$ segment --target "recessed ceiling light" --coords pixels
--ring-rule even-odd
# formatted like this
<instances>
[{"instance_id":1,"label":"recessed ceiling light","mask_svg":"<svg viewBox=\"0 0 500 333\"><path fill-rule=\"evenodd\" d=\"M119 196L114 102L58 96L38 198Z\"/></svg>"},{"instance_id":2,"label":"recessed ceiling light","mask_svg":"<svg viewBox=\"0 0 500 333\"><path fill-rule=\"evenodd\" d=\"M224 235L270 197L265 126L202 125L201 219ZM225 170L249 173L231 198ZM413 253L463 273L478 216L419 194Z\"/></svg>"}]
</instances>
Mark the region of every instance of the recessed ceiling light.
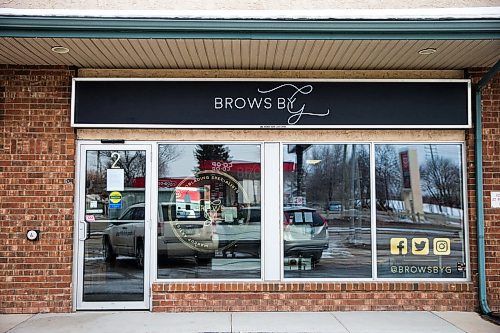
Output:
<instances>
[{"instance_id":1,"label":"recessed ceiling light","mask_svg":"<svg viewBox=\"0 0 500 333\"><path fill-rule=\"evenodd\" d=\"M417 52L421 55L428 55L433 54L437 52L437 49L433 48L424 48L426 49L422 49Z\"/></svg>"},{"instance_id":2,"label":"recessed ceiling light","mask_svg":"<svg viewBox=\"0 0 500 333\"><path fill-rule=\"evenodd\" d=\"M65 47L61 46L54 46L50 49L54 52L60 54L64 54L69 52L69 49Z\"/></svg>"}]
</instances>

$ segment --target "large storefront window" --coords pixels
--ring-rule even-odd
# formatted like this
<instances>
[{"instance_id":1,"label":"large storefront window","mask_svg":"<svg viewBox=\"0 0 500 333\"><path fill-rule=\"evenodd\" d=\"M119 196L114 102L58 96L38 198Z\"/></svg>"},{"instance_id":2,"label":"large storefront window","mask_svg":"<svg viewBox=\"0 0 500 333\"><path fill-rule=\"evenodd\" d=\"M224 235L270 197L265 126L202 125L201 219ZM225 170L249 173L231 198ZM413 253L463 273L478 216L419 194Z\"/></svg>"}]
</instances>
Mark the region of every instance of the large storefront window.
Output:
<instances>
[{"instance_id":1,"label":"large storefront window","mask_svg":"<svg viewBox=\"0 0 500 333\"><path fill-rule=\"evenodd\" d=\"M283 214L284 278L370 278L372 274L370 201L370 150L368 144L289 144L283 146Z\"/></svg>"},{"instance_id":2,"label":"large storefront window","mask_svg":"<svg viewBox=\"0 0 500 333\"><path fill-rule=\"evenodd\" d=\"M464 207L462 151L461 144L381 144L375 145L376 187L376 205L378 277L385 278L466 278L465 264Z\"/></svg>"},{"instance_id":3,"label":"large storefront window","mask_svg":"<svg viewBox=\"0 0 500 333\"><path fill-rule=\"evenodd\" d=\"M283 218L284 278L343 278L422 279L435 278L446 279L466 277L466 240L462 144L372 144L374 156L370 154L370 144L289 144L283 146ZM376 241L376 253L372 253L372 236ZM370 174L375 174L375 179L370 179ZM376 229L371 228L372 222Z\"/></svg>"},{"instance_id":4,"label":"large storefront window","mask_svg":"<svg viewBox=\"0 0 500 333\"><path fill-rule=\"evenodd\" d=\"M158 266L157 277L163 279L261 279L261 146L257 144L160 144L158 156L158 204L157 257Z\"/></svg>"}]
</instances>

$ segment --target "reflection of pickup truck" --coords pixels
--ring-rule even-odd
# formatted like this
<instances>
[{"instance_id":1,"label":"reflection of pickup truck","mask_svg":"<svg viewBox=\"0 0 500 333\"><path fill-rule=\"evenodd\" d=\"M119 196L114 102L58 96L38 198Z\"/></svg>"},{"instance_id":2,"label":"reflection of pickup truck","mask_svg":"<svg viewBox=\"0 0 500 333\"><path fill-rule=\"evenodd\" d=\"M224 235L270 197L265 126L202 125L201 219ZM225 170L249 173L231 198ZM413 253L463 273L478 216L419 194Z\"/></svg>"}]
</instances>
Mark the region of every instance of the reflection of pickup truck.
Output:
<instances>
[{"instance_id":1,"label":"reflection of pickup truck","mask_svg":"<svg viewBox=\"0 0 500 333\"><path fill-rule=\"evenodd\" d=\"M213 257L218 245L217 237L213 237L211 224L204 219L194 219L190 216L185 218L177 217L175 204L165 203L160 203L158 215L158 254L167 257L191 257L199 259L205 259ZM107 262L114 262L119 255L132 256L136 258L138 266L142 267L144 263L144 230L145 208L144 203L139 203L130 206L114 221L103 231L103 241L104 257Z\"/></svg>"}]
</instances>

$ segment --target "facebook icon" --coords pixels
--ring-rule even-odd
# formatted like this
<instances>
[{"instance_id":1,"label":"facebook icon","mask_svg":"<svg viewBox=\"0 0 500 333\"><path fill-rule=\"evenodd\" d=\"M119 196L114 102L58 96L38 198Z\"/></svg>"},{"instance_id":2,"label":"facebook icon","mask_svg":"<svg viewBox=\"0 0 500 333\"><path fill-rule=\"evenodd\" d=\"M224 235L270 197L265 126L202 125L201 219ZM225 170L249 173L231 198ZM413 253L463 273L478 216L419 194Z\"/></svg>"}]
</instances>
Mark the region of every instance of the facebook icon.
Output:
<instances>
[{"instance_id":1,"label":"facebook icon","mask_svg":"<svg viewBox=\"0 0 500 333\"><path fill-rule=\"evenodd\" d=\"M390 246L391 254L396 255L406 255L408 252L408 242L406 238L391 238L390 242Z\"/></svg>"}]
</instances>

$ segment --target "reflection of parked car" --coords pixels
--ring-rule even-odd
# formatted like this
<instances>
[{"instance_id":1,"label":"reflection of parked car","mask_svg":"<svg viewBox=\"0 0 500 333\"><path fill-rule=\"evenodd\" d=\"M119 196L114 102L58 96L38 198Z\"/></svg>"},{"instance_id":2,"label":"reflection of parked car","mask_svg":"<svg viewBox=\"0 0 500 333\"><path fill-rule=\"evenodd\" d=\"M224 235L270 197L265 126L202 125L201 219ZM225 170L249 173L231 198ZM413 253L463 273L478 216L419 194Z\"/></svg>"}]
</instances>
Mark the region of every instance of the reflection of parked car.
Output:
<instances>
[{"instance_id":1,"label":"reflection of parked car","mask_svg":"<svg viewBox=\"0 0 500 333\"><path fill-rule=\"evenodd\" d=\"M200 216L201 215L193 210L177 209L176 212L176 216L177 218L181 218L198 219Z\"/></svg>"},{"instance_id":2,"label":"reflection of parked car","mask_svg":"<svg viewBox=\"0 0 500 333\"><path fill-rule=\"evenodd\" d=\"M236 218L233 222L219 221L216 225L216 232L218 236L220 249L225 257L230 252L234 257L236 252L245 253L258 257L260 257L261 249L261 211L260 207L248 207L240 209L239 213L240 217L240 221Z\"/></svg>"},{"instance_id":3,"label":"reflection of parked car","mask_svg":"<svg viewBox=\"0 0 500 333\"><path fill-rule=\"evenodd\" d=\"M284 241L284 253L285 257L295 256L307 258L312 258L313 262L318 262L322 255L323 250L327 249L329 245L329 239L326 220L312 208L299 206L297 207L284 207L284 225L283 229Z\"/></svg>"},{"instance_id":4,"label":"reflection of parked car","mask_svg":"<svg viewBox=\"0 0 500 333\"><path fill-rule=\"evenodd\" d=\"M157 233L158 237L157 241L158 255L166 258L189 257L195 258L201 263L213 258L219 246L218 238L213 229L211 222L207 220L203 214L196 213L192 210L182 210L181 214L175 211L180 211L174 203L164 203L160 204Z\"/></svg>"},{"instance_id":5,"label":"reflection of parked car","mask_svg":"<svg viewBox=\"0 0 500 333\"><path fill-rule=\"evenodd\" d=\"M327 205L326 210L331 211L329 212L340 213L342 210L342 206L341 202L337 201L332 201Z\"/></svg>"},{"instance_id":6,"label":"reflection of parked car","mask_svg":"<svg viewBox=\"0 0 500 333\"><path fill-rule=\"evenodd\" d=\"M158 251L159 255L171 257L184 257L189 256L204 259L213 257L218 245L217 237L213 237L212 226L207 221L199 219L196 220L190 217L172 219L178 214L175 214L175 204L161 203L158 215ZM138 266L142 267L144 263L144 230L145 208L144 203L139 203L130 206L114 221L103 231L103 244L105 260L112 263L118 255L131 256L136 258Z\"/></svg>"},{"instance_id":7,"label":"reflection of parked car","mask_svg":"<svg viewBox=\"0 0 500 333\"><path fill-rule=\"evenodd\" d=\"M118 255L133 256L136 258L139 267L143 267L144 263L144 223L145 215L144 204L136 204L129 207L114 221L103 231L103 241L104 257L107 262L114 262Z\"/></svg>"}]
</instances>

